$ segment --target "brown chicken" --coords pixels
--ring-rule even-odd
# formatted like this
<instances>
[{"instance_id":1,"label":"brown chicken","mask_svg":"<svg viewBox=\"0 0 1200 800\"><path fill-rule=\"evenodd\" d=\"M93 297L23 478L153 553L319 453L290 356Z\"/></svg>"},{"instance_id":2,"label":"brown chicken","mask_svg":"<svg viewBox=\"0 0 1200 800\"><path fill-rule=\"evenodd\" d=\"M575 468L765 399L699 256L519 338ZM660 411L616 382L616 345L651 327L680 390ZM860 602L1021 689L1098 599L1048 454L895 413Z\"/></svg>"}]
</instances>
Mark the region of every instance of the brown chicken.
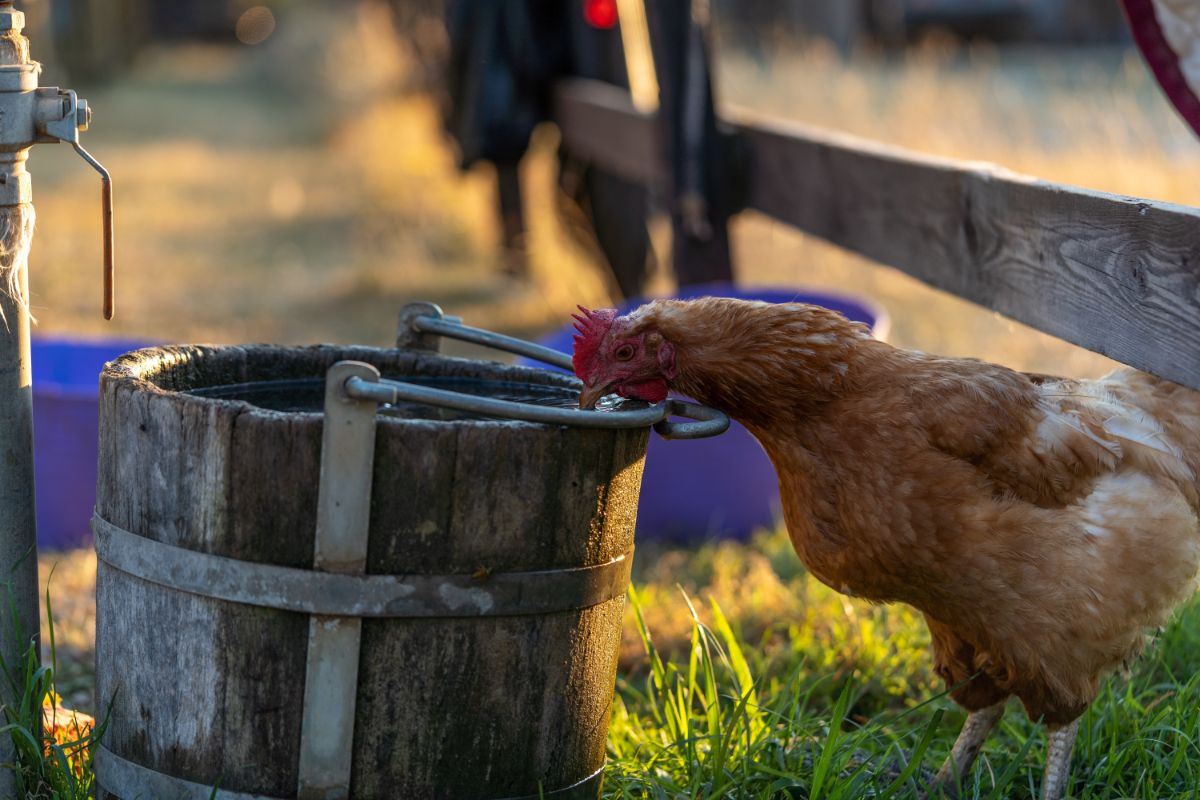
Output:
<instances>
[{"instance_id":1,"label":"brown chicken","mask_svg":"<svg viewBox=\"0 0 1200 800\"><path fill-rule=\"evenodd\" d=\"M1200 560L1200 393L1133 370L1121 370L1095 382L1026 374L976 360L945 358L896 348L871 338L865 327L821 307L710 298L692 301L656 301L627 314L582 310L575 347L575 371L585 384L580 403L588 408L607 392L655 402L672 389L730 413L760 440L778 472L786 524L798 555L812 574L840 592L878 602L905 602L923 611L932 635L935 667L969 717L934 785L949 792L968 769L1011 695L1020 699L1030 717L1048 725L1049 746L1041 796L1055 800L1065 791L1078 719L1096 696L1102 677L1137 655L1150 631L1195 591Z\"/></svg>"}]
</instances>

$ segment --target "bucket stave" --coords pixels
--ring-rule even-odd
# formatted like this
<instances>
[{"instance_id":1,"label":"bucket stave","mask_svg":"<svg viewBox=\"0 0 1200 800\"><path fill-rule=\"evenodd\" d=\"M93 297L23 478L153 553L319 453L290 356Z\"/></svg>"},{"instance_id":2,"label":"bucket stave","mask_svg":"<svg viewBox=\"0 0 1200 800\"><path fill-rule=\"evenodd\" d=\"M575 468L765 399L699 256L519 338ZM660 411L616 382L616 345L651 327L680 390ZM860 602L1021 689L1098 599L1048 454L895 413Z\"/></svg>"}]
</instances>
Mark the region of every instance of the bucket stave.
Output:
<instances>
[{"instance_id":1,"label":"bucket stave","mask_svg":"<svg viewBox=\"0 0 1200 800\"><path fill-rule=\"evenodd\" d=\"M443 593L514 584L514 599L496 614L445 611L425 616L374 616L362 622L351 768L351 797L501 798L575 788L553 797L594 797L598 795L646 436L645 429L601 431L410 412L406 419L382 415L377 419L365 581L400 576L428 579ZM320 383L330 365L346 359L368 362L388 375L525 387L571 396L573 383L547 372L396 350L330 346L286 347L158 348L131 354L106 367L101 382L101 464L97 504L97 675L99 703L112 702L111 723L98 766L104 796L135 798L164 775L170 788L218 786L227 796L296 797L309 614L207 596L168 574L160 561L132 559L100 534L104 525L181 550L183 560L218 569L214 556L271 568L312 569L323 416L314 411L280 411L210 392L212 388L276 381ZM609 570L604 592L582 606L568 594L554 611L520 587L584 569Z\"/></svg>"}]
</instances>

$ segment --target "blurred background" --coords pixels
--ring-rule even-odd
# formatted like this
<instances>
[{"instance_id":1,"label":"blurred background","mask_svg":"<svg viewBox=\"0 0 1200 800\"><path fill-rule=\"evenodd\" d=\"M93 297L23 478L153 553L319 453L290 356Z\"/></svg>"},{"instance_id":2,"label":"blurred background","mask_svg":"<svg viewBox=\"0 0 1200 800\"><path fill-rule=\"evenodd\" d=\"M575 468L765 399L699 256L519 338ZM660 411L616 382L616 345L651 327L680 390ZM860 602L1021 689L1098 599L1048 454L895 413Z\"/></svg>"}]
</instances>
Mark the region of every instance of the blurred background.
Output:
<instances>
[{"instance_id":1,"label":"blurred background","mask_svg":"<svg viewBox=\"0 0 1200 800\"><path fill-rule=\"evenodd\" d=\"M670 266L671 228L663 200L596 174L559 151L558 133L545 117L545 88L558 72L627 81L614 3L589 0L337 0L107 0L26 0L33 57L46 63L42 84L76 88L96 110L84 144L111 170L116 188L117 319L100 318L100 214L95 175L66 147L38 146L30 160L39 223L29 264L35 335L161 342L392 343L397 308L412 300L431 300L473 324L533 338L561 327L576 304L607 306L630 294L671 292L680 278ZM1200 144L1171 109L1131 43L1116 0L715 0L707 5L715 103L825 126L935 154L988 161L1045 179L1147 198L1200 206ZM1028 370L1073 375L1099 375L1111 362L997 316L749 212L730 221L733 276L741 285L848 292L878 303L891 317L890 341L919 350L984 358ZM805 605L786 538L776 535L763 555L723 558L638 555L643 577L661 589L662 602L647 604L647 618L668 646L673 627L688 635L673 585L709 586L750 641L763 633L787 603ZM93 555L83 551L61 562L55 576L59 645L75 655L81 704L89 704ZM756 594L741 591L752 573ZM44 557L44 576L58 555Z\"/></svg>"},{"instance_id":2,"label":"blurred background","mask_svg":"<svg viewBox=\"0 0 1200 800\"><path fill-rule=\"evenodd\" d=\"M116 179L118 319L106 325L98 313L99 214L93 177L66 148L38 147L30 160L40 221L31 259L31 291L41 334L118 335L160 341L389 342L396 308L410 299L432 299L470 322L532 336L560 325L576 303L606 304L621 292L620 281L604 265L605 252L589 244L563 198L556 133L536 112L504 105L505 83L494 81L474 91L500 107L479 113L530 115L528 151L508 177L522 186L522 231L509 232L499 212L497 170L446 96L473 76L457 63L443 19L480 14L473 3L438 0L28 0L33 55L46 63L43 85L68 85L88 97L97 114L85 144L107 165ZM1161 96L1131 44L1116 0L861 0L861 2L717 0L711 5L712 77L718 107L734 104L927 151L998 163L1042 178L1191 205L1200 202L1200 147ZM891 314L896 343L953 354L971 354L1031 369L1084 373L1107 365L1101 361L751 214L735 217L730 230L736 279L745 284L852 288L879 301ZM588 0L507 0L478 7L528 10L509 15L504 36L526 70L599 68L619 57L619 30L603 30L587 21ZM650 293L670 291L669 228L649 197L649 237L636 284ZM478 60L498 56L459 22L458 45ZM545 30L511 30L513 19L571 18Z\"/></svg>"}]
</instances>

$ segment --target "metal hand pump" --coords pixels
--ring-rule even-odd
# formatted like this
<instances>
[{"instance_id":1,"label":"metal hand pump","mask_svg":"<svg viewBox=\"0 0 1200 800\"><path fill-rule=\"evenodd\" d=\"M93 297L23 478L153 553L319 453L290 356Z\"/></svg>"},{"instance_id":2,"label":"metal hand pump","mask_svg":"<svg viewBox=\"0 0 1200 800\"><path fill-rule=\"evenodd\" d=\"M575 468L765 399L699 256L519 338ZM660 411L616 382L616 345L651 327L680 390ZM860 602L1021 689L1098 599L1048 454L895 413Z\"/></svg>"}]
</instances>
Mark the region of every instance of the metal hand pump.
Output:
<instances>
[{"instance_id":1,"label":"metal hand pump","mask_svg":"<svg viewBox=\"0 0 1200 800\"><path fill-rule=\"evenodd\" d=\"M71 91L37 86L41 65L29 57L29 40L23 35L24 15L10 0L0 0L0 661L14 681L0 675L0 703L7 706L20 698L24 663L31 651L37 657L39 616L32 438L32 401L27 261L35 220L29 172L25 168L31 146L40 142L68 141L101 174L104 241L104 316L111 319L113 306L112 191L108 172L79 145L78 132L87 128L91 109ZM15 776L11 769L0 768L0 797L17 797ZM0 765L15 761L9 734L0 734Z\"/></svg>"}]
</instances>

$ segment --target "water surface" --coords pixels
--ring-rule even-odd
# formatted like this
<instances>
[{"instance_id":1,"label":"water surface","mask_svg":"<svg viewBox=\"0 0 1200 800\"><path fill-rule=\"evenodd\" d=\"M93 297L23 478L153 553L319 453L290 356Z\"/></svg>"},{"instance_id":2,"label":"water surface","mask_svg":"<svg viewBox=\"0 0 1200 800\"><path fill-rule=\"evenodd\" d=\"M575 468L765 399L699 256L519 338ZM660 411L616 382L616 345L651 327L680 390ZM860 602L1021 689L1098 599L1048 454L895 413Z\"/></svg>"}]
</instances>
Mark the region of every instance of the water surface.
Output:
<instances>
[{"instance_id":1,"label":"water surface","mask_svg":"<svg viewBox=\"0 0 1200 800\"><path fill-rule=\"evenodd\" d=\"M320 378L274 380L196 388L185 393L201 397L243 401L264 409L290 413L321 412L324 404L325 380ZM546 385L456 377L419 376L405 375L383 377L432 388L544 407L578 408L578 393L568 388ZM403 419L418 419L448 421L493 419L485 415L416 403L403 401L393 404L381 404L379 410L382 415ZM597 405L599 411L613 410L621 404L619 399L610 396Z\"/></svg>"}]
</instances>

